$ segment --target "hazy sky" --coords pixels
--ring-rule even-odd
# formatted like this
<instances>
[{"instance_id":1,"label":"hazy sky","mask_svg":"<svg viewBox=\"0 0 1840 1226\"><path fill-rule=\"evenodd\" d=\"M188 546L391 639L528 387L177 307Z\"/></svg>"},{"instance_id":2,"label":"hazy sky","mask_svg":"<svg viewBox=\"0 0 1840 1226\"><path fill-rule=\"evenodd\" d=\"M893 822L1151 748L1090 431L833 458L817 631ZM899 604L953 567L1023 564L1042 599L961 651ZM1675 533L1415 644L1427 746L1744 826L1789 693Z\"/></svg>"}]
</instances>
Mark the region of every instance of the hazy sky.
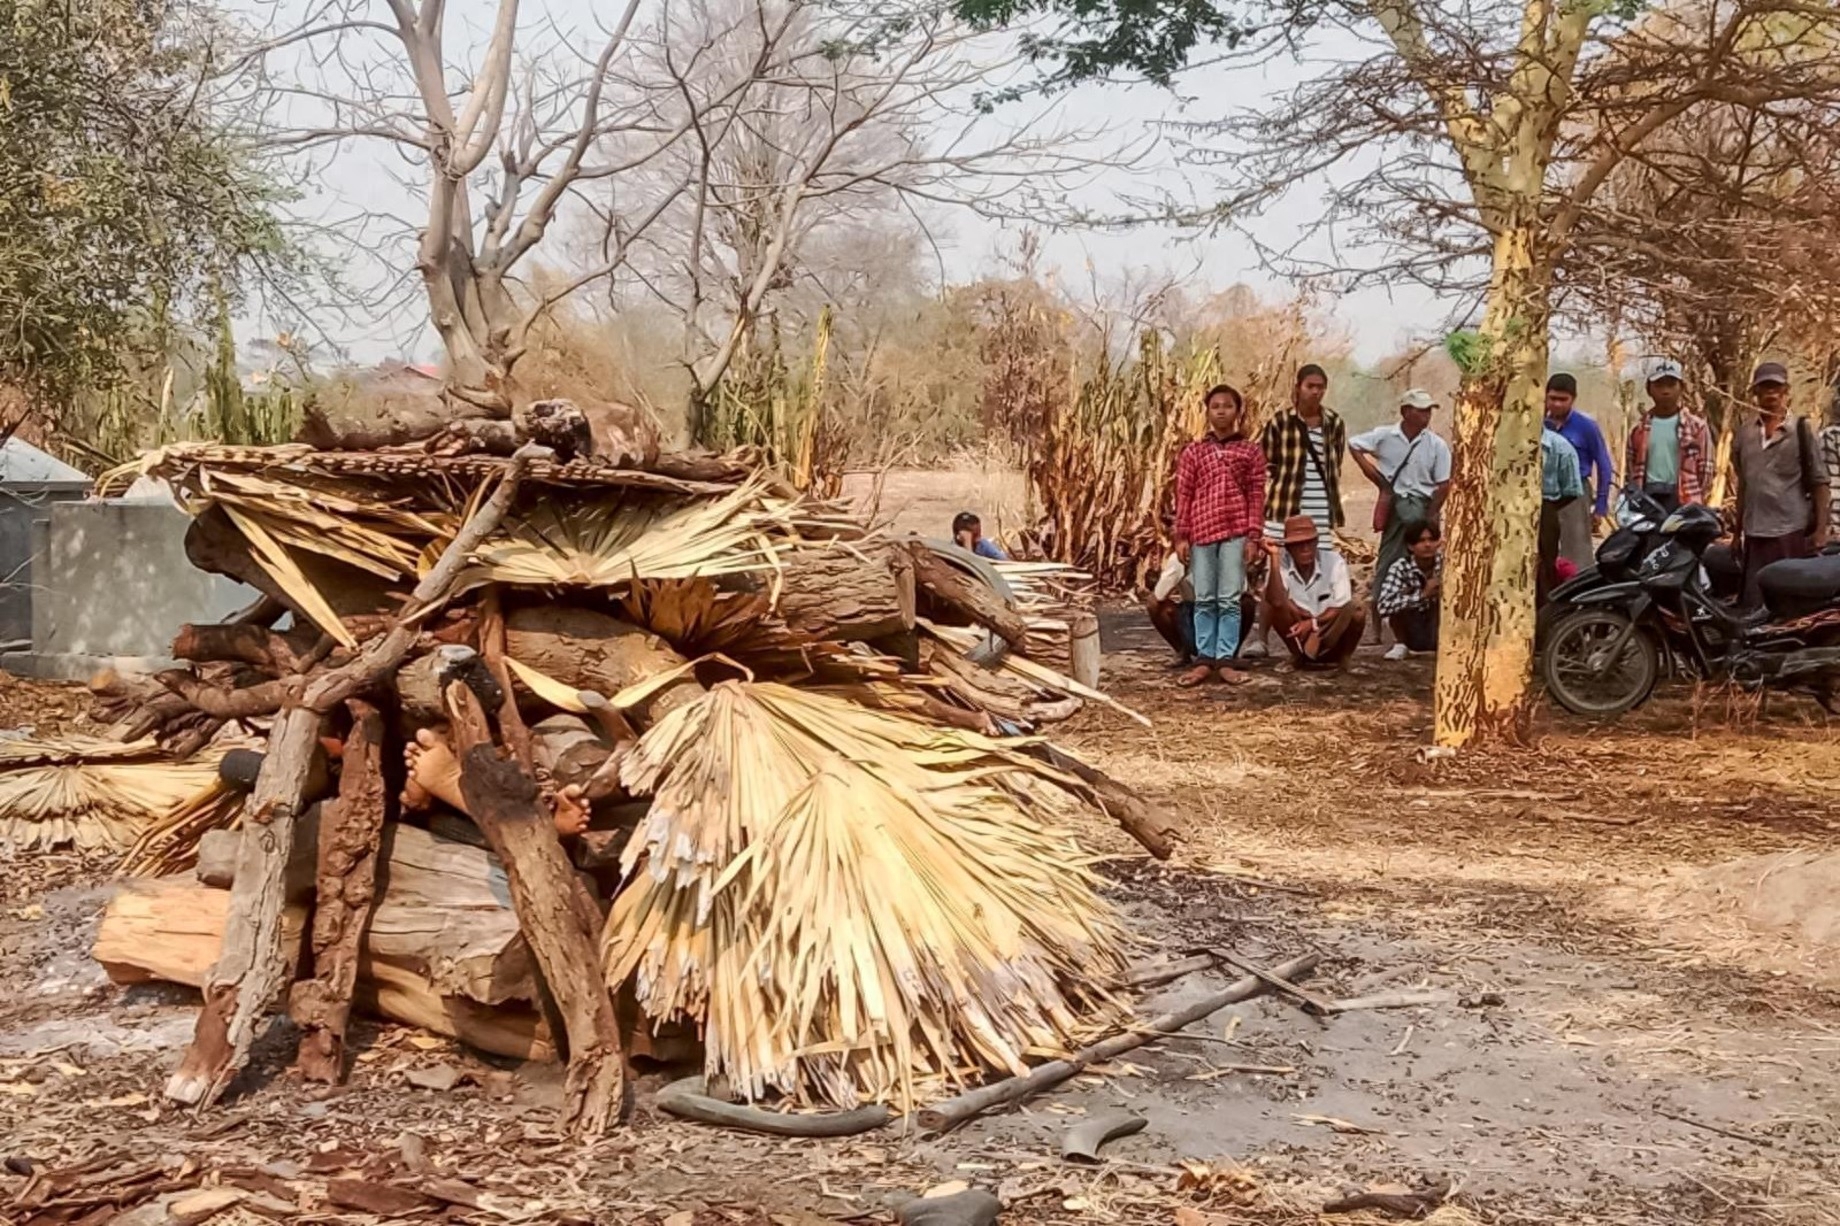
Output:
<instances>
[{"instance_id":1,"label":"hazy sky","mask_svg":"<svg viewBox=\"0 0 1840 1226\"><path fill-rule=\"evenodd\" d=\"M1278 297L1291 292L1287 282L1262 269L1250 243L1238 233L1199 235L1162 227L1144 227L1121 231L1054 231L1044 237L1047 260L1073 288L1083 287L1092 274L1103 285L1174 275L1201 295L1242 281ZM1162 120L1210 117L1257 103L1304 69L1286 58L1259 66L1190 75L1180 91L1196 100L1150 87L1088 86L1061 96L1053 120L1075 128L1106 127L1119 143L1144 142ZM333 159L322 155L309 178L303 213L317 221L336 221L345 234L358 233L354 219L363 214L389 213L413 219L419 210L407 186L426 173L375 141L348 144ZM1349 331L1359 357L1370 360L1442 333L1465 303L1440 302L1414 285L1392 291L1367 290L1322 304ZM1080 199L1088 208L1110 212L1122 198L1169 194L1200 202L1211 197L1207 172L1183 166L1165 142L1129 168L1111 168L1092 177ZM342 323L315 321L360 362L406 352L431 357L437 349L425 327L416 335L425 306L417 292L397 295L397 309L387 313L360 306ZM1021 223L1001 223L956 211L937 215L944 268L952 279L964 279L994 266L1001 254L1014 248ZM353 286L370 289L409 268L409 246L385 241L391 227L372 217L352 251L340 255ZM577 46L593 46L594 17L610 8L587 0L550 0L545 6L526 2L523 25L535 31L552 16L560 27L587 31ZM1300 189L1269 215L1252 223L1263 241L1283 244L1319 213L1314 193ZM492 0L450 0L450 59L481 30L493 11ZM282 0L288 8L305 7L300 0ZM558 225L546 242L562 237Z\"/></svg>"}]
</instances>

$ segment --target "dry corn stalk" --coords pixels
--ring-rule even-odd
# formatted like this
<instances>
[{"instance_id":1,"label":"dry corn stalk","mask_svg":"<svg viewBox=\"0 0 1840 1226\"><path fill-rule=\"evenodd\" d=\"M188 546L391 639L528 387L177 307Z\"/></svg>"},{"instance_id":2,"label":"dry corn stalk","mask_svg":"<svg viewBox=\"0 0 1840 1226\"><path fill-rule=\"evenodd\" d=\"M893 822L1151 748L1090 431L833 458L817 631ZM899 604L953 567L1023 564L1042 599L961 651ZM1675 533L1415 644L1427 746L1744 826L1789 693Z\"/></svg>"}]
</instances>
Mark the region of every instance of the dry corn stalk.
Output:
<instances>
[{"instance_id":1,"label":"dry corn stalk","mask_svg":"<svg viewBox=\"0 0 1840 1226\"><path fill-rule=\"evenodd\" d=\"M752 1098L773 1090L843 1106L867 1097L910 1107L924 1086L989 1070L1015 1073L1031 1051L1064 1049L1106 999L1100 985L1120 963L1121 932L1076 844L1046 823L1039 780L1060 781L1055 771L997 741L782 685L727 683L662 721L645 735L622 773L628 789L655 797L625 854L630 883L614 902L603 950L610 984L632 984L642 1008L656 1021L689 1018L703 1026L707 1071Z\"/></svg>"}]
</instances>

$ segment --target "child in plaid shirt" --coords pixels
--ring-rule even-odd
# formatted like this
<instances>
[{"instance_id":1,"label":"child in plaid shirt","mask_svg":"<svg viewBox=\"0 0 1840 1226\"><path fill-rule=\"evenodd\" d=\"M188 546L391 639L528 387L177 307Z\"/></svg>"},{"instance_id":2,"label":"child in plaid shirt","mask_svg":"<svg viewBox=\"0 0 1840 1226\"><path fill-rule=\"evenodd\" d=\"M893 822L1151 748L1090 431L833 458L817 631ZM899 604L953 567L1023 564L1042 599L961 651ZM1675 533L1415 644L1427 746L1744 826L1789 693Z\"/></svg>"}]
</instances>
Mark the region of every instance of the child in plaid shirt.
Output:
<instances>
[{"instance_id":1,"label":"child in plaid shirt","mask_svg":"<svg viewBox=\"0 0 1840 1226\"><path fill-rule=\"evenodd\" d=\"M1226 664L1238 651L1241 623L1240 597L1245 584L1246 546L1249 538L1257 544L1264 513L1266 465L1263 453L1240 429L1244 402L1236 389L1224 384L1210 389L1206 398L1208 433L1184 449L1177 466L1175 540L1178 555L1187 568L1194 590L1195 649L1198 661L1177 683L1185 687L1199 685L1216 675L1230 684L1245 683L1247 676Z\"/></svg>"},{"instance_id":2,"label":"child in plaid shirt","mask_svg":"<svg viewBox=\"0 0 1840 1226\"><path fill-rule=\"evenodd\" d=\"M1376 604L1378 615L1386 620L1397 640L1385 658L1394 661L1405 659L1409 652L1433 652L1437 648L1439 599L1441 595L1441 536L1436 524L1422 521L1407 525L1402 535L1406 553L1393 561L1381 580Z\"/></svg>"}]
</instances>

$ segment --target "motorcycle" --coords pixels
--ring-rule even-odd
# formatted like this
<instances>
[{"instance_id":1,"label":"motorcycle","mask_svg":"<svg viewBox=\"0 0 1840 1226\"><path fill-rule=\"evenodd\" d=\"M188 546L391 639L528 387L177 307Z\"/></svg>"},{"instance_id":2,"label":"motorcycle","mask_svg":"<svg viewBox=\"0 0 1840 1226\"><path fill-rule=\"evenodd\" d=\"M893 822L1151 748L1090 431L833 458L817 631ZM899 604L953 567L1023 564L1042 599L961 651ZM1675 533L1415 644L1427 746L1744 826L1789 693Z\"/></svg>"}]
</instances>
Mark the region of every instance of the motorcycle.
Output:
<instances>
[{"instance_id":1,"label":"motorcycle","mask_svg":"<svg viewBox=\"0 0 1840 1226\"><path fill-rule=\"evenodd\" d=\"M1578 606L1580 597L1614 583L1623 583L1633 578L1642 561L1666 543L1660 530L1669 513L1643 490L1625 490L1617 506L1617 527L1597 546L1594 564L1554 587L1536 615L1536 651L1545 644L1552 626ZM1742 569L1730 547L1717 543L1708 549L1703 560L1710 590L1722 598L1736 598L1742 586Z\"/></svg>"},{"instance_id":2,"label":"motorcycle","mask_svg":"<svg viewBox=\"0 0 1840 1226\"><path fill-rule=\"evenodd\" d=\"M1667 516L1658 530L1661 543L1637 564L1633 578L1576 594L1569 609L1553 622L1538 656L1542 678L1556 701L1573 713L1598 717L1620 715L1647 701L1665 668L1707 679L1724 678L1747 688L1808 692L1832 715L1840 712L1840 554L1776 562L1758 576L1765 606L1752 610L1735 608L1713 592L1703 560L1723 532L1716 513L1695 504Z\"/></svg>"}]
</instances>

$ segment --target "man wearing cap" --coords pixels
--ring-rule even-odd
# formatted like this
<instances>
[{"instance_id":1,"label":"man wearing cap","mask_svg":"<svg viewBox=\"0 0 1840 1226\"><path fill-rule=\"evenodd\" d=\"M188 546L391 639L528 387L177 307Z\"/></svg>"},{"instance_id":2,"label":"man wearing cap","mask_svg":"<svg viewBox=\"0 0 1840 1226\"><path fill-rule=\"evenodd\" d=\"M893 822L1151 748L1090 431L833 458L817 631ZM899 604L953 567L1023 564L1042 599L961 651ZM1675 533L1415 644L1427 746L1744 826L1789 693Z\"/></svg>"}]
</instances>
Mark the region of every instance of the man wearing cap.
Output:
<instances>
[{"instance_id":1,"label":"man wearing cap","mask_svg":"<svg viewBox=\"0 0 1840 1226\"><path fill-rule=\"evenodd\" d=\"M1810 556L1827 541L1830 521L1829 476L1812 429L1806 419L1789 415L1789 374L1783 363L1767 362L1756 367L1751 394L1758 411L1740 422L1732 439L1732 470L1736 481L1734 536L1743 558L1744 602L1752 607L1761 603L1758 574L1773 561Z\"/></svg>"},{"instance_id":2,"label":"man wearing cap","mask_svg":"<svg viewBox=\"0 0 1840 1226\"><path fill-rule=\"evenodd\" d=\"M1269 625L1278 631L1299 666L1345 666L1360 641L1367 611L1354 599L1347 563L1337 551L1320 548L1317 524L1310 515L1298 514L1283 521L1282 552L1277 564L1271 567L1266 592L1266 615Z\"/></svg>"},{"instance_id":3,"label":"man wearing cap","mask_svg":"<svg viewBox=\"0 0 1840 1226\"><path fill-rule=\"evenodd\" d=\"M1350 439L1348 447L1358 466L1378 491L1373 525L1381 534L1373 587L1376 602L1382 579L1406 552L1402 533L1408 524L1425 523L1438 524L1451 479L1451 453L1447 444L1429 429L1437 403L1428 391L1414 387L1400 396L1400 422L1375 428Z\"/></svg>"},{"instance_id":4,"label":"man wearing cap","mask_svg":"<svg viewBox=\"0 0 1840 1226\"><path fill-rule=\"evenodd\" d=\"M1536 603L1543 604L1551 590L1560 582L1557 563L1561 556L1561 529L1567 509L1584 502L1584 490L1577 453L1570 443L1547 424L1542 430L1541 447L1542 503L1537 535Z\"/></svg>"},{"instance_id":5,"label":"man wearing cap","mask_svg":"<svg viewBox=\"0 0 1840 1226\"><path fill-rule=\"evenodd\" d=\"M1709 425L1704 418L1682 408L1684 385L1682 366L1672 359L1660 359L1651 366L1645 383L1652 406L1630 433L1626 448L1625 488L1642 490L1669 513L1686 504L1704 502L1710 487L1710 467L1715 454Z\"/></svg>"},{"instance_id":6,"label":"man wearing cap","mask_svg":"<svg viewBox=\"0 0 1840 1226\"><path fill-rule=\"evenodd\" d=\"M1614 473L1609 449L1599 425L1587 415L1576 410L1577 382L1573 375L1563 372L1553 374L1548 381L1545 399L1546 424L1569 443L1576 454L1586 497L1567 505L1561 512L1561 554L1581 569L1591 566L1595 561L1593 537L1607 510Z\"/></svg>"}]
</instances>

